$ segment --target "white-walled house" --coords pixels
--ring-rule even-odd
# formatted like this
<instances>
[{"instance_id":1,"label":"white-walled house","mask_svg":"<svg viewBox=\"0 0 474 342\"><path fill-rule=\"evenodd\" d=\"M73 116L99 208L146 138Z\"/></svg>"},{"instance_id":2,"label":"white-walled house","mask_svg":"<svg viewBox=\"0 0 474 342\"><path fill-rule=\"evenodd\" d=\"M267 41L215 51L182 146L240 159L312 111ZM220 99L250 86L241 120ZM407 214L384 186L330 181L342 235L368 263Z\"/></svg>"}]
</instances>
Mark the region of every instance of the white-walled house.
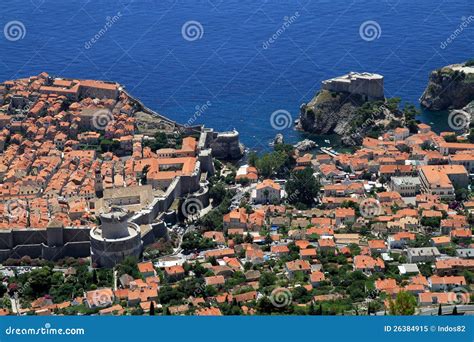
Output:
<instances>
[{"instance_id":1,"label":"white-walled house","mask_svg":"<svg viewBox=\"0 0 474 342\"><path fill-rule=\"evenodd\" d=\"M252 199L254 203L279 203L281 200L281 194L282 190L280 185L274 181L270 179L266 179L257 184L254 191L252 191Z\"/></svg>"}]
</instances>

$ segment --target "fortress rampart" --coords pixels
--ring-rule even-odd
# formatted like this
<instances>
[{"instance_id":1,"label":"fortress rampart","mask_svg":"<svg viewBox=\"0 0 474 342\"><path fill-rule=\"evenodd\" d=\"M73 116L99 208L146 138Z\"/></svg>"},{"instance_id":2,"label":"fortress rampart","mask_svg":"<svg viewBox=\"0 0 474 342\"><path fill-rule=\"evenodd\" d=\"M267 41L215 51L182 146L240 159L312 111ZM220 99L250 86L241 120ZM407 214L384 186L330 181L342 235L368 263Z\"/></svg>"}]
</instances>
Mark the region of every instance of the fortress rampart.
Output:
<instances>
[{"instance_id":1,"label":"fortress rampart","mask_svg":"<svg viewBox=\"0 0 474 342\"><path fill-rule=\"evenodd\" d=\"M348 74L334 78L322 81L321 87L322 89L334 92L342 92L364 96L366 100L380 100L384 99L384 89L383 76L377 74L367 73L362 73L350 72Z\"/></svg>"},{"instance_id":2,"label":"fortress rampart","mask_svg":"<svg viewBox=\"0 0 474 342\"><path fill-rule=\"evenodd\" d=\"M0 230L0 262L10 258L20 258L27 255L33 258L43 258L49 260L56 260L66 257L86 257L91 256L91 250L106 250L111 252L109 258L113 264L120 259L119 254L127 254L136 255L141 253L144 245L152 243L158 238L168 236L167 225L177 222L179 208L170 209L176 200L186 197L194 198L200 201L205 208L209 205L209 195L207 185L203 181L205 177L201 177L205 173L211 176L215 172L214 168L213 157L221 159L237 159L242 156L243 148L239 141L239 132L235 131L219 133L211 129L207 129L200 126L188 127L178 124L154 112L146 107L139 101L134 98L136 106L184 132L201 132L198 144L198 154L195 168L191 174L177 177L171 182L163 196L155 197L148 207L127 218L127 227L132 227L136 234L124 241L111 244L109 240L118 240L122 238L106 234L102 239L97 232L98 227L63 227L60 223L52 221L47 228L21 228L13 227ZM97 97L116 97L115 89L109 90L105 88L104 93L93 93ZM108 260L100 263L108 266Z\"/></svg>"},{"instance_id":3,"label":"fortress rampart","mask_svg":"<svg viewBox=\"0 0 474 342\"><path fill-rule=\"evenodd\" d=\"M218 159L231 160L235 160L241 158L243 154L243 146L240 144L238 131L235 130L227 132L215 132L211 129L204 129L199 142L199 145L204 145L209 147L212 151L212 156Z\"/></svg>"}]
</instances>

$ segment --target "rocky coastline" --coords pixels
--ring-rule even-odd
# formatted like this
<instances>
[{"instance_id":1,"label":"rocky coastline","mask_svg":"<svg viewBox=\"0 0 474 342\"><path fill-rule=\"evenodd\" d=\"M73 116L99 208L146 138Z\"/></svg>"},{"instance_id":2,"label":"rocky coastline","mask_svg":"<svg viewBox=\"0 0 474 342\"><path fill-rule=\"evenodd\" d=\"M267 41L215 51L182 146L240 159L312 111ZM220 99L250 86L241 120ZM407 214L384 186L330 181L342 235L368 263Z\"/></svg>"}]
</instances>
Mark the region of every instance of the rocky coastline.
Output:
<instances>
[{"instance_id":1,"label":"rocky coastline","mask_svg":"<svg viewBox=\"0 0 474 342\"><path fill-rule=\"evenodd\" d=\"M446 66L431 72L427 86L420 99L420 105L429 110L436 111L456 109L460 109L468 105L474 98L474 60L459 64L454 64Z\"/></svg>"},{"instance_id":2,"label":"rocky coastline","mask_svg":"<svg viewBox=\"0 0 474 342\"><path fill-rule=\"evenodd\" d=\"M360 145L364 137L368 135L374 136L388 128L402 124L402 116L397 106L380 96L383 92L383 82L379 82L381 75L365 73L349 73L348 75L362 75L356 86L343 88L344 84L348 82L343 79L346 75L340 77L342 86L338 84L333 88L328 87L328 81L322 81L322 88L309 103L300 105L300 116L296 128L310 133L321 134L337 134L341 136L341 140L344 145L353 146ZM378 77L377 83L373 83L372 77ZM376 97L372 96L375 91L379 95ZM332 84L337 79L331 79Z\"/></svg>"}]
</instances>

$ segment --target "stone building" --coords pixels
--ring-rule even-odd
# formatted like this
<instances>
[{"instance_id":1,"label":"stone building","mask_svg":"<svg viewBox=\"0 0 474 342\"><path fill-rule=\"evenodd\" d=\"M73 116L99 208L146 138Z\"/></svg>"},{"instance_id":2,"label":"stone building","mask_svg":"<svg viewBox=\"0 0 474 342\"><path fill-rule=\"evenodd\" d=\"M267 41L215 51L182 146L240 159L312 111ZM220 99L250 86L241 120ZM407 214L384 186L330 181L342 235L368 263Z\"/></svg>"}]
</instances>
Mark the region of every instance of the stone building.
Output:
<instances>
[{"instance_id":1,"label":"stone building","mask_svg":"<svg viewBox=\"0 0 474 342\"><path fill-rule=\"evenodd\" d=\"M384 100L384 89L383 76L378 74L363 72L365 73L349 72L351 73L323 81L322 82L321 88L333 92L343 92L353 94L357 94L363 96L365 100Z\"/></svg>"},{"instance_id":2,"label":"stone building","mask_svg":"<svg viewBox=\"0 0 474 342\"><path fill-rule=\"evenodd\" d=\"M124 260L128 256L139 258L143 250L143 242L141 238L141 234L140 227L136 224L128 221L129 216L126 210L116 207L112 207L110 212L100 214L101 225L91 230L90 234L92 263L100 267L112 267Z\"/></svg>"},{"instance_id":3,"label":"stone building","mask_svg":"<svg viewBox=\"0 0 474 342\"><path fill-rule=\"evenodd\" d=\"M419 177L411 177L408 176L404 177L392 177L390 184L392 191L398 192L403 197L411 197L415 196L420 192L421 184Z\"/></svg>"}]
</instances>

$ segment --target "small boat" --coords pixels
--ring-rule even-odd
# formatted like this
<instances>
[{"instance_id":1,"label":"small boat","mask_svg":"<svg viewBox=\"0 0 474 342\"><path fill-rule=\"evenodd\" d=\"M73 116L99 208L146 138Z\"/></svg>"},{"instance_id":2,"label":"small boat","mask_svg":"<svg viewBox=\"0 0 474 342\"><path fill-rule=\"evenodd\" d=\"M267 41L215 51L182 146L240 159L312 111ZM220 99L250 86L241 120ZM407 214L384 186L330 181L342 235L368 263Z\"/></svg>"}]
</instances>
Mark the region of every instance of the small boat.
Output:
<instances>
[{"instance_id":1,"label":"small boat","mask_svg":"<svg viewBox=\"0 0 474 342\"><path fill-rule=\"evenodd\" d=\"M330 144L330 140L327 139L323 141L326 142L324 143Z\"/></svg>"}]
</instances>

